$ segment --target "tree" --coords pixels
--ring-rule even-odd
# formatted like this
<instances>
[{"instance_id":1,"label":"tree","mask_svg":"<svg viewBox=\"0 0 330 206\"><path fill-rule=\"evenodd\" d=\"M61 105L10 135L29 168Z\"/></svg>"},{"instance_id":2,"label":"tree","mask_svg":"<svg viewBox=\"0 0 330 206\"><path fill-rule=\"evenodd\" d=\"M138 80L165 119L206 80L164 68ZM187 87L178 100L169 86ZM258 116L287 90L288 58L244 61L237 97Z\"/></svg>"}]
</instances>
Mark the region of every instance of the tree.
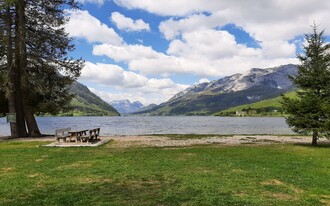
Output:
<instances>
[{"instance_id":1,"label":"tree","mask_svg":"<svg viewBox=\"0 0 330 206\"><path fill-rule=\"evenodd\" d=\"M13 123L15 128L11 126L12 136L24 136L25 124L27 125L30 136L41 135L34 117L34 113L39 112L44 112L55 113L66 107L70 102L72 95L68 93L68 88L73 81L80 75L80 71L83 65L83 61L67 57L69 52L75 48L68 35L64 30L63 25L69 20L64 9L73 8L79 8L74 0L52 0L48 1L40 0L10 0L2 0L0 3L0 28L5 28L4 31L0 31L1 42L0 47L4 49L4 58L0 59L0 69L7 71L9 75L6 79L6 90L9 106L9 111L17 114L17 121L21 122L20 125Z\"/></svg>"},{"instance_id":2,"label":"tree","mask_svg":"<svg viewBox=\"0 0 330 206\"><path fill-rule=\"evenodd\" d=\"M295 132L308 135L312 135L312 145L317 145L317 140L321 137L329 135L330 127L330 52L329 54L330 45L325 43L324 31L318 32L316 24L313 27L313 33L304 35L308 44L304 48L304 54L298 54L297 57L301 63L298 67L298 75L290 77L294 84L299 88L296 98L283 97L282 102L281 102L284 109L289 115L286 119L287 123Z\"/></svg>"},{"instance_id":3,"label":"tree","mask_svg":"<svg viewBox=\"0 0 330 206\"><path fill-rule=\"evenodd\" d=\"M26 137L26 132L21 92L21 72L20 67L16 64L20 63L16 57L19 55L20 50L18 49L19 45L19 36L14 34L20 33L18 26L18 22L19 16L14 14L15 5L13 1L5 0L7 1L0 1L1 16L0 20L0 25L2 28L1 42L1 46L3 50L1 58L1 63L0 67L1 71L6 71L7 75L5 84L6 86L6 92L8 100L8 109L10 113L16 113L16 122L10 124L12 136L19 137Z\"/></svg>"},{"instance_id":4,"label":"tree","mask_svg":"<svg viewBox=\"0 0 330 206\"><path fill-rule=\"evenodd\" d=\"M26 10L27 20L26 24L27 40L26 44L27 48L28 63L25 77L29 79L24 79L27 83L25 89L31 93L33 98L23 98L27 100L25 106L27 125L32 134L38 135L39 131L35 122L33 114L37 112L57 113L69 105L72 95L68 92L69 86L80 74L80 71L83 65L83 61L67 57L69 52L74 50L74 46L64 29L63 25L69 20L63 10L63 5L73 8L78 8L77 4L73 1L57 0L47 1L39 0L27 1ZM65 75L60 75L61 71Z\"/></svg>"}]
</instances>

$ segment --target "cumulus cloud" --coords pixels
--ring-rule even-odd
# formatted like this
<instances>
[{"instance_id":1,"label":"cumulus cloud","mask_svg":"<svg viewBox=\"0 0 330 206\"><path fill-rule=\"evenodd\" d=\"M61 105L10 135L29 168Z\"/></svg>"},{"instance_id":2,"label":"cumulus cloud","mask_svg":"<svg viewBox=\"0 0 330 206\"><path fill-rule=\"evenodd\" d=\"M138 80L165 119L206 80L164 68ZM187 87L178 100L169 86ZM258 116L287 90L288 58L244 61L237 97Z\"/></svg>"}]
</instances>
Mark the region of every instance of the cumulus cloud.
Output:
<instances>
[{"instance_id":1,"label":"cumulus cloud","mask_svg":"<svg viewBox=\"0 0 330 206\"><path fill-rule=\"evenodd\" d=\"M197 59L206 58L209 60L215 60L223 58L230 58L236 55L243 56L253 56L260 55L259 49L248 48L244 45L240 45L236 43L235 37L226 31L207 29L202 30L197 30L192 32L188 32L183 34L182 40L176 40L171 43L167 52L172 55L184 57Z\"/></svg>"},{"instance_id":2,"label":"cumulus cloud","mask_svg":"<svg viewBox=\"0 0 330 206\"><path fill-rule=\"evenodd\" d=\"M105 0L78 0L76 1L83 4L90 3L94 3L99 5L103 5L104 1Z\"/></svg>"},{"instance_id":3,"label":"cumulus cloud","mask_svg":"<svg viewBox=\"0 0 330 206\"><path fill-rule=\"evenodd\" d=\"M187 0L159 0L155 1L145 0L114 0L115 3L121 6L125 7L129 9L142 9L155 14L166 16L182 16L193 13L200 12L207 10L210 10L215 7L219 7L218 1L210 0L193 0L195 1Z\"/></svg>"},{"instance_id":4,"label":"cumulus cloud","mask_svg":"<svg viewBox=\"0 0 330 206\"><path fill-rule=\"evenodd\" d=\"M117 28L121 30L132 31L140 31L144 30L146 31L150 31L150 29L149 24L145 23L142 19L134 20L130 18L126 17L118 12L113 12L111 16L111 20L116 24Z\"/></svg>"},{"instance_id":5,"label":"cumulus cloud","mask_svg":"<svg viewBox=\"0 0 330 206\"><path fill-rule=\"evenodd\" d=\"M101 84L115 89L118 92L104 92L93 90L91 87L91 90L100 96L104 99L108 101L122 99L129 99L132 101L136 101L138 100L146 104L155 103L160 103L165 101L169 99L177 93L187 88L189 86L182 84L178 84L167 78L148 78L144 76L130 71L126 71L120 67L116 65L86 62L85 67L83 68L80 80L87 81L92 81L95 83Z\"/></svg>"},{"instance_id":6,"label":"cumulus cloud","mask_svg":"<svg viewBox=\"0 0 330 206\"><path fill-rule=\"evenodd\" d=\"M205 78L203 78L199 80L198 83L198 84L205 83L209 83L211 81Z\"/></svg>"},{"instance_id":7,"label":"cumulus cloud","mask_svg":"<svg viewBox=\"0 0 330 206\"><path fill-rule=\"evenodd\" d=\"M73 37L84 38L89 42L108 43L116 45L119 45L123 43L123 40L113 29L102 23L97 19L91 15L90 15L88 11L76 10L72 10L68 12L70 20L65 26L66 31Z\"/></svg>"},{"instance_id":8,"label":"cumulus cloud","mask_svg":"<svg viewBox=\"0 0 330 206\"><path fill-rule=\"evenodd\" d=\"M119 45L103 44L94 46L93 51L93 55L104 55L118 62L123 62L127 63L130 70L138 72L145 75L157 75L169 76L172 74L192 74L203 77L219 77L245 71L253 67L267 67L276 66L279 62L284 64L298 62L291 56L295 55L295 45L284 42L272 42L263 46L266 48L250 48L241 44L237 44L234 36L226 31L209 29L202 29L191 32L187 32L183 34L181 39L175 39L170 44L166 54L154 50L150 47L139 45Z\"/></svg>"},{"instance_id":9,"label":"cumulus cloud","mask_svg":"<svg viewBox=\"0 0 330 206\"><path fill-rule=\"evenodd\" d=\"M99 63L95 64L90 62L86 62L85 66L82 70L81 75L81 79L84 80L91 80L97 83L110 86L116 86L124 88L130 88L141 87L145 85L147 83L148 79L144 76L134 73L135 72L126 71L122 68L116 65L110 64L105 64Z\"/></svg>"},{"instance_id":10,"label":"cumulus cloud","mask_svg":"<svg viewBox=\"0 0 330 206\"><path fill-rule=\"evenodd\" d=\"M136 59L147 58L154 58L160 54L152 49L153 48L141 45L129 45L125 44L121 45L101 44L102 45L97 45L93 47L93 54L96 55L104 55L109 57L113 59L118 62L122 61L124 62L128 62L132 61Z\"/></svg>"}]
</instances>

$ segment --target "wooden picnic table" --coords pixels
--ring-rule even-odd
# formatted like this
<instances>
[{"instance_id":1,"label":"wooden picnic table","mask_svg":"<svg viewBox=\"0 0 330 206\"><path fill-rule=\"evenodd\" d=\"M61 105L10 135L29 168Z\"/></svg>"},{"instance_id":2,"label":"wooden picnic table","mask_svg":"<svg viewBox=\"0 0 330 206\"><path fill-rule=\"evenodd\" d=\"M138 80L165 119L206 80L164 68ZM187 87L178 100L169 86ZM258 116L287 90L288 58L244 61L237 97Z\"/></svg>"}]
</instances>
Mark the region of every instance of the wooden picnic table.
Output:
<instances>
[{"instance_id":1,"label":"wooden picnic table","mask_svg":"<svg viewBox=\"0 0 330 206\"><path fill-rule=\"evenodd\" d=\"M86 135L88 130L79 130L77 131L69 131L68 133L70 134L69 141L70 143L71 141L71 139L74 138L75 140L75 142L81 141L81 138L80 137L84 135Z\"/></svg>"}]
</instances>

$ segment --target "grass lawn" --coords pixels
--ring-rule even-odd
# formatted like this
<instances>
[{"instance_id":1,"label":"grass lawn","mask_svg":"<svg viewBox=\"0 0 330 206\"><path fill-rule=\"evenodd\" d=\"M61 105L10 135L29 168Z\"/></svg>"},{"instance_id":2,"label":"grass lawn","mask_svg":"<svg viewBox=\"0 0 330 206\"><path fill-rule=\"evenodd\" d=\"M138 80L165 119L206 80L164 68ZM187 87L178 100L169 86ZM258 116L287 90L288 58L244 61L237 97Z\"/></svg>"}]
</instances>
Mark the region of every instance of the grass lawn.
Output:
<instances>
[{"instance_id":1,"label":"grass lawn","mask_svg":"<svg viewBox=\"0 0 330 206\"><path fill-rule=\"evenodd\" d=\"M330 205L330 147L318 147L276 144L272 145L252 145L230 146L213 145L209 146L198 146L186 148L143 148L111 149L107 145L97 148L50 148L40 147L45 142L34 142L2 141L0 145L0 205Z\"/></svg>"}]
</instances>

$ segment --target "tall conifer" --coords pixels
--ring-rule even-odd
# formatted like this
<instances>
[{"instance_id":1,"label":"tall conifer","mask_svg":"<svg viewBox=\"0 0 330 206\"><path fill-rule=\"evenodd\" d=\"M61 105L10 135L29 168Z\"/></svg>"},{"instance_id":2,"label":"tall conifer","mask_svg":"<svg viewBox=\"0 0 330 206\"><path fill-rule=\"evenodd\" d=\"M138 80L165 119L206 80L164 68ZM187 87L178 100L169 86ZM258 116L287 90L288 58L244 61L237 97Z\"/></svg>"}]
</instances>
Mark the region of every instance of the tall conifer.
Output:
<instances>
[{"instance_id":1,"label":"tall conifer","mask_svg":"<svg viewBox=\"0 0 330 206\"><path fill-rule=\"evenodd\" d=\"M305 37L307 44L304 48L304 53L296 55L301 63L298 68L298 73L296 76L292 76L291 79L298 88L297 97L293 98L283 97L282 104L289 115L286 119L287 124L292 127L293 131L303 134L312 135L312 145L316 145L319 138L328 135L330 130L330 110L330 52L330 45L325 42L324 31L318 32L316 24L314 25L312 34L306 34Z\"/></svg>"}]
</instances>

